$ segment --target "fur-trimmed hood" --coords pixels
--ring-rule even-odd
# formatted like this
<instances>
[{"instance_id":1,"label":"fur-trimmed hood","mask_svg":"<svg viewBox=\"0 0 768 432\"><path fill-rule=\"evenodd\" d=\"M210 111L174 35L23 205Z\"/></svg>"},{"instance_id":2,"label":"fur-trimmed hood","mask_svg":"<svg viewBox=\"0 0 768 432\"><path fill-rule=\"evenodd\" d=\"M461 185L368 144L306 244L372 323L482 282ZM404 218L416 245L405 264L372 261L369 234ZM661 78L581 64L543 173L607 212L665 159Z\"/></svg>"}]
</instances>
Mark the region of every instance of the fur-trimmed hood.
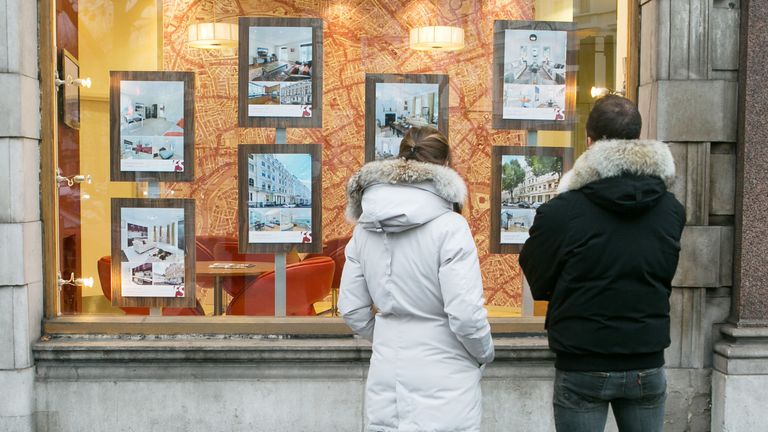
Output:
<instances>
[{"instance_id":1,"label":"fur-trimmed hood","mask_svg":"<svg viewBox=\"0 0 768 432\"><path fill-rule=\"evenodd\" d=\"M371 162L366 164L350 178L347 187L347 205L346 216L349 221L355 223L386 221L390 224L405 224L405 229L427 221L447 211L451 211L454 203L463 204L466 198L467 190L465 183L458 173L449 167L397 158Z\"/></svg>"},{"instance_id":2,"label":"fur-trimmed hood","mask_svg":"<svg viewBox=\"0 0 768 432\"><path fill-rule=\"evenodd\" d=\"M669 190L675 179L675 167L673 157L667 144L653 140L601 140L594 143L586 152L581 155L575 163L572 170L563 175L558 188L559 193L580 189L588 184L599 180L618 176L624 174L655 177L660 178Z\"/></svg>"}]
</instances>

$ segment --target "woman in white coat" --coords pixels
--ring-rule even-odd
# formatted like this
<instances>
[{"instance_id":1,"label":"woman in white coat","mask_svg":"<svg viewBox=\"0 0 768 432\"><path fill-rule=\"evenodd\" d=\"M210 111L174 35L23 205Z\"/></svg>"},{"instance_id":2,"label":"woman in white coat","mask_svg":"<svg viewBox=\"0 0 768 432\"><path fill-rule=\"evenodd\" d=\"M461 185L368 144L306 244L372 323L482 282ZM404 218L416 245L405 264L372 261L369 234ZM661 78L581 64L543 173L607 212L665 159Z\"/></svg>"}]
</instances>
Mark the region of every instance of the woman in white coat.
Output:
<instances>
[{"instance_id":1,"label":"woman in white coat","mask_svg":"<svg viewBox=\"0 0 768 432\"><path fill-rule=\"evenodd\" d=\"M355 333L373 342L373 350L366 387L367 432L413 431L479 431L482 415L480 382L483 366L493 360L494 352L487 315L483 306L482 283L476 248L467 221L456 211L466 198L466 187L460 176L449 167L450 153L446 138L434 128L413 126L401 142L399 158L368 163L349 180L347 217L357 224L352 238L346 248L346 263L342 275L338 307L345 321Z\"/></svg>"}]
</instances>

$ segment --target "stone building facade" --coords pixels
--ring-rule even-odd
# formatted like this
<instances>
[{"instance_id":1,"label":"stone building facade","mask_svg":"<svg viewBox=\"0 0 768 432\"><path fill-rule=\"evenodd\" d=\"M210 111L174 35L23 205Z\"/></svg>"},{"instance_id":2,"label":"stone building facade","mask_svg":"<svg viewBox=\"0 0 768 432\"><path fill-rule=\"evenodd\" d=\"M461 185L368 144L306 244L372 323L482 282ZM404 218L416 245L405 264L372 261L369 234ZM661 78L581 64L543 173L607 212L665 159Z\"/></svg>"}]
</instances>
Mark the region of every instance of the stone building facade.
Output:
<instances>
[{"instance_id":1,"label":"stone building facade","mask_svg":"<svg viewBox=\"0 0 768 432\"><path fill-rule=\"evenodd\" d=\"M47 340L42 334L43 303L42 238L40 200L48 196L40 182L41 98L37 52L38 3L25 0L2 0L0 18L0 78L0 166L0 390L0 431L154 430L325 430L360 431L363 423L363 392L370 345L350 338L277 339L245 337L125 337L117 339L74 335ZM666 352L669 381L666 423L667 431L768 431L768 419L763 414L768 396L768 227L765 216L768 212L768 127L763 118L768 102L764 60L768 55L768 4L755 0L641 0L641 41L639 103L645 122L643 136L671 143L679 175L673 192L686 205L688 221L672 296L672 345ZM497 358L484 375L484 431L553 431L551 415L552 356L543 334L496 337Z\"/></svg>"}]
</instances>

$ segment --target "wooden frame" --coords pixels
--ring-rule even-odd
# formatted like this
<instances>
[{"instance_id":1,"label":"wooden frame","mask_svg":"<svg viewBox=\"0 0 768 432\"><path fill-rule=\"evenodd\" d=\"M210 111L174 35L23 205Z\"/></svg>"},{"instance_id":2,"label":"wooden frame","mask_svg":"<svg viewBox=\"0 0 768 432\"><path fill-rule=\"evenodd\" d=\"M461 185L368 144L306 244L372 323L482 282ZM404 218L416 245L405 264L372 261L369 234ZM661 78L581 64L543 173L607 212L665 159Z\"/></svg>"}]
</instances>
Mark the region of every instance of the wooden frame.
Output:
<instances>
[{"instance_id":1,"label":"wooden frame","mask_svg":"<svg viewBox=\"0 0 768 432\"><path fill-rule=\"evenodd\" d=\"M502 157L506 155L517 156L533 156L558 157L562 159L562 171L557 183L564 173L571 169L573 162L573 149L569 148L543 147L492 146L491 201L491 224L490 249L492 253L510 253L515 254L519 253L524 242L518 243L501 243L501 232L502 190L501 186L502 178ZM532 221L535 210L528 208L522 208L518 207L520 211L530 213L528 229ZM553 198L557 193L557 186L550 191Z\"/></svg>"},{"instance_id":2,"label":"wooden frame","mask_svg":"<svg viewBox=\"0 0 768 432\"><path fill-rule=\"evenodd\" d=\"M60 106L63 123L73 129L80 129L80 86L74 83L74 80L79 78L79 62L72 54L65 49L61 49L59 61L59 79L64 81L61 86L61 93Z\"/></svg>"},{"instance_id":3,"label":"wooden frame","mask_svg":"<svg viewBox=\"0 0 768 432\"><path fill-rule=\"evenodd\" d=\"M576 123L575 105L576 101L576 61L575 40L573 32L575 24L568 22L544 21L520 21L498 20L494 22L494 49L492 103L493 107L493 129L543 130L571 130ZM503 118L505 47L505 30L531 30L531 38L541 37L535 33L544 31L567 32L566 60L564 81L565 89L565 109L560 112L564 116L563 120L530 119L518 118ZM557 107L553 105L552 112L553 116L557 117ZM534 84L526 84L534 87L538 89Z\"/></svg>"},{"instance_id":4,"label":"wooden frame","mask_svg":"<svg viewBox=\"0 0 768 432\"><path fill-rule=\"evenodd\" d=\"M111 181L138 181L157 182L161 181L190 182L194 180L194 154L195 132L194 105L195 77L193 72L133 71L110 71L110 167ZM172 126L161 135L123 135L123 126L128 131L134 127L143 128L145 119L152 117L157 118L170 109L164 104L150 104L136 101L129 114L122 114L121 109L121 83L128 81L157 82L183 82L183 119ZM127 170L123 166L122 155L125 143L133 146L136 155L148 153L152 159L136 159L130 165L135 165L137 169ZM171 149L169 157L161 152L169 152L165 149L166 141L172 141L170 145L183 144L183 160L173 159L174 153ZM164 165L163 170L151 169L138 169L142 161L151 161L155 165ZM143 112L137 111L140 105ZM161 158L155 161L154 156ZM180 141L179 134L183 137Z\"/></svg>"},{"instance_id":5,"label":"wooden frame","mask_svg":"<svg viewBox=\"0 0 768 432\"><path fill-rule=\"evenodd\" d=\"M112 306L125 307L194 307L196 303L195 286L195 204L193 199L157 199L113 198L111 202L111 272ZM184 226L183 228L184 244L182 248L184 268L183 296L175 297L166 296L160 297L152 297L124 296L124 291L121 264L122 266L124 253L122 243L122 212L126 209L158 209L154 214L160 213L160 209L182 209ZM130 247L132 252L144 259L135 261L138 267L149 265L151 283L154 279L154 267L158 262L149 262L147 254L156 249L155 253L159 258L161 253L167 258L169 253L149 243L149 229L147 225L147 239L126 237L126 250ZM166 228L166 235L170 239L178 235L179 225L171 225L170 229ZM158 234L156 230L158 226L153 226L153 232L155 236L162 235L162 231ZM148 269L141 268L142 273ZM141 275L135 278L144 279ZM162 284L166 286L173 284ZM178 245L178 241L173 242Z\"/></svg>"},{"instance_id":6,"label":"wooden frame","mask_svg":"<svg viewBox=\"0 0 768 432\"><path fill-rule=\"evenodd\" d=\"M376 88L378 84L400 84L404 85L415 84L434 84L438 86L437 92L438 96L437 129L447 136L448 132L448 97L449 93L448 86L449 79L447 75L407 74L366 74L365 87L365 161L371 161L376 159ZM406 131L400 131L403 135ZM397 155L396 151L393 156Z\"/></svg>"},{"instance_id":7,"label":"wooden frame","mask_svg":"<svg viewBox=\"0 0 768 432\"><path fill-rule=\"evenodd\" d=\"M279 145L261 144L239 144L238 149L238 217L239 251L243 253L284 253L294 249L298 252L305 252L318 253L322 251L322 222L321 218L322 200L322 181L321 146L316 144L283 144ZM311 213L311 223L310 242L249 242L249 186L248 157L253 154L308 154L311 158ZM293 204L270 201L271 207L255 207L253 208L281 209L280 223L282 224L282 211L292 212L291 207L283 206ZM294 208L302 208L300 204Z\"/></svg>"},{"instance_id":8,"label":"wooden frame","mask_svg":"<svg viewBox=\"0 0 768 432\"><path fill-rule=\"evenodd\" d=\"M238 122L240 127L299 128L322 128L322 85L323 55L323 21L318 18L279 18L257 17L239 17L238 98ZM299 78L293 81L292 78L306 76L304 73L290 74L288 61L274 60L275 63L286 63L267 72L267 67L255 67L251 73L250 60L250 29L255 27L310 27L312 35L311 86L311 105L289 104L253 104L254 107L264 106L295 107L299 115L293 116L280 115L276 113L271 115L266 108L261 115L251 115L248 101L250 77L252 73L261 77L267 74L286 75L288 79L262 80L253 80L261 82L305 82L308 80ZM263 59L272 59L266 51ZM261 58L260 54L253 58ZM311 116L304 116L307 112Z\"/></svg>"}]
</instances>

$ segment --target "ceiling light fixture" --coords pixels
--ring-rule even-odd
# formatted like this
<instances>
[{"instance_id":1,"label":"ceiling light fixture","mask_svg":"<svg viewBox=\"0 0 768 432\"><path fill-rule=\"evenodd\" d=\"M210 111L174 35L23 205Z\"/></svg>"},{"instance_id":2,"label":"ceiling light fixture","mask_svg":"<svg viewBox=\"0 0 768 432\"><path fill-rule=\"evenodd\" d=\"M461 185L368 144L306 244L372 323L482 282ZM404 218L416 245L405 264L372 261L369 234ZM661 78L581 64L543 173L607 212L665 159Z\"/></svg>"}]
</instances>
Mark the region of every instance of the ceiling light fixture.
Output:
<instances>
[{"instance_id":1,"label":"ceiling light fixture","mask_svg":"<svg viewBox=\"0 0 768 432\"><path fill-rule=\"evenodd\" d=\"M205 22L192 24L188 28L188 44L190 47L204 49L222 49L237 48L239 36L238 24L227 23L223 22L216 22L215 2L212 7L213 13L213 18L212 22Z\"/></svg>"},{"instance_id":2,"label":"ceiling light fixture","mask_svg":"<svg viewBox=\"0 0 768 432\"><path fill-rule=\"evenodd\" d=\"M450 26L425 26L410 29L410 48L415 50L436 51L456 51L464 48L464 29L460 27Z\"/></svg>"}]
</instances>

